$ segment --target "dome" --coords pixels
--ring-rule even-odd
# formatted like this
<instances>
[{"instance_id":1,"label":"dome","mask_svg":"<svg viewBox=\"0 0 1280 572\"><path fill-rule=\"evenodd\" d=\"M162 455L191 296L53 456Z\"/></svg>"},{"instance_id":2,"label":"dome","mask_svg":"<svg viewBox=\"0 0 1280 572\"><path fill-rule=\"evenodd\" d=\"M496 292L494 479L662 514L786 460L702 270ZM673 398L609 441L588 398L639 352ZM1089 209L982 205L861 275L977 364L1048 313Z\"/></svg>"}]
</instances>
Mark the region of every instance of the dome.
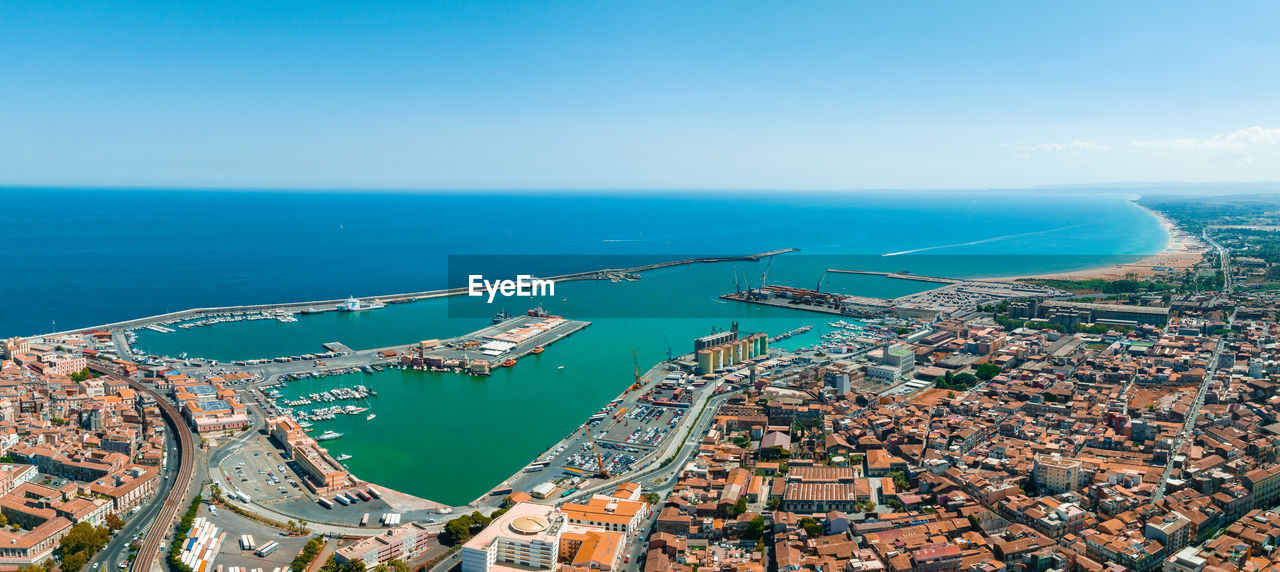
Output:
<instances>
[{"instance_id":1,"label":"dome","mask_svg":"<svg viewBox=\"0 0 1280 572\"><path fill-rule=\"evenodd\" d=\"M539 516L521 516L516 518L511 522L510 527L514 532L521 534L531 535L539 533L548 528L549 524L546 519Z\"/></svg>"}]
</instances>

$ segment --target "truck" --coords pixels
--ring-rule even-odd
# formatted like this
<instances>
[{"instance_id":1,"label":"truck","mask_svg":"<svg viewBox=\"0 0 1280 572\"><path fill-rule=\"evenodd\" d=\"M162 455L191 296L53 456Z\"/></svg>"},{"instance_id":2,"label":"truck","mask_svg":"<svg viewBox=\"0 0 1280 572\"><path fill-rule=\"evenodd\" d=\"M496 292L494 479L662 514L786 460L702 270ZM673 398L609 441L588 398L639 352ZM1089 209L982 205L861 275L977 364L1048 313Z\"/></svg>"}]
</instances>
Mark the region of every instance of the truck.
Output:
<instances>
[{"instance_id":1,"label":"truck","mask_svg":"<svg viewBox=\"0 0 1280 572\"><path fill-rule=\"evenodd\" d=\"M368 493L372 498L376 499L380 499L382 495L378 490L371 486L367 487Z\"/></svg>"},{"instance_id":2,"label":"truck","mask_svg":"<svg viewBox=\"0 0 1280 572\"><path fill-rule=\"evenodd\" d=\"M344 506L349 506L350 504L343 495L340 494L335 496L335 501Z\"/></svg>"},{"instance_id":3,"label":"truck","mask_svg":"<svg viewBox=\"0 0 1280 572\"><path fill-rule=\"evenodd\" d=\"M259 557L265 557L269 555L275 551L279 548L279 544L274 541L269 541L269 542L261 546L254 554Z\"/></svg>"},{"instance_id":4,"label":"truck","mask_svg":"<svg viewBox=\"0 0 1280 572\"><path fill-rule=\"evenodd\" d=\"M331 509L334 507L333 503L326 498L322 497L318 497L317 502L322 506L327 509Z\"/></svg>"}]
</instances>

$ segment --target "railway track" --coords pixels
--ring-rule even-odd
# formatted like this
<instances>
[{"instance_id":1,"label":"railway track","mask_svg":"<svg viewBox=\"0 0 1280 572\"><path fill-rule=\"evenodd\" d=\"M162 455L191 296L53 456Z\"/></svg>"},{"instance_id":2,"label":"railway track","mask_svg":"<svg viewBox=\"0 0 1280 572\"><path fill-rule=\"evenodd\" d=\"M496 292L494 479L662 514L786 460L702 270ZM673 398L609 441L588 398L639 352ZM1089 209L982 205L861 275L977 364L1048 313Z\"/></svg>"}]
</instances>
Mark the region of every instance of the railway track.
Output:
<instances>
[{"instance_id":1,"label":"railway track","mask_svg":"<svg viewBox=\"0 0 1280 572\"><path fill-rule=\"evenodd\" d=\"M136 391L150 396L158 405L171 432L178 437L179 451L179 469L177 477L155 521L151 526L130 569L131 572L149 572L170 528L174 525L174 518L184 505L191 486L195 463L194 440L185 425L177 408L155 392L139 383L108 372L107 376L123 381Z\"/></svg>"}]
</instances>

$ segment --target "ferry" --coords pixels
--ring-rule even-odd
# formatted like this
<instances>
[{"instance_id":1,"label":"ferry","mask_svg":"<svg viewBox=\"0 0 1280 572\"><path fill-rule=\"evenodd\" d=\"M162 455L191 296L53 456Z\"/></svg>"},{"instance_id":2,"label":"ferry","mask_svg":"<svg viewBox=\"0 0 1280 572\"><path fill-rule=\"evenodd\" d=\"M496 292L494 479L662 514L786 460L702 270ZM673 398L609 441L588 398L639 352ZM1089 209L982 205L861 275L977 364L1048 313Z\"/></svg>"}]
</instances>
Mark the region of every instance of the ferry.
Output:
<instances>
[{"instance_id":1,"label":"ferry","mask_svg":"<svg viewBox=\"0 0 1280 572\"><path fill-rule=\"evenodd\" d=\"M341 438L344 434L330 430L325 432L319 436L315 438L318 441L331 440Z\"/></svg>"},{"instance_id":2,"label":"ferry","mask_svg":"<svg viewBox=\"0 0 1280 572\"><path fill-rule=\"evenodd\" d=\"M345 312L356 312L384 308L386 305L378 301L365 302L350 296L346 301L338 305L337 310Z\"/></svg>"}]
</instances>

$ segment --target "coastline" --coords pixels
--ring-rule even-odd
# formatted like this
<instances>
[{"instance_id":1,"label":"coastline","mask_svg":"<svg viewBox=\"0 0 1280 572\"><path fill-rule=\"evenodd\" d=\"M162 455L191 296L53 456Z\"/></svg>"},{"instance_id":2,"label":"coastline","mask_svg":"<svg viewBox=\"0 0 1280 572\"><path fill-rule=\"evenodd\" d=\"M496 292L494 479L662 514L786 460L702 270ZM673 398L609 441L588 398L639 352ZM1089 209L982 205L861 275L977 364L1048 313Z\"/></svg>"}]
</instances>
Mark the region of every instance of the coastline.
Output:
<instances>
[{"instance_id":1,"label":"coastline","mask_svg":"<svg viewBox=\"0 0 1280 572\"><path fill-rule=\"evenodd\" d=\"M1165 246L1161 251L1129 263L1070 271L1040 274L986 278L986 280L1014 280L1037 279L1070 280L1119 280L1130 274L1136 275L1140 278L1146 278L1170 271L1183 271L1192 267L1201 260L1208 247L1199 237L1190 234L1179 228L1163 214L1141 205L1136 200L1130 202L1158 220L1168 236Z\"/></svg>"}]
</instances>

